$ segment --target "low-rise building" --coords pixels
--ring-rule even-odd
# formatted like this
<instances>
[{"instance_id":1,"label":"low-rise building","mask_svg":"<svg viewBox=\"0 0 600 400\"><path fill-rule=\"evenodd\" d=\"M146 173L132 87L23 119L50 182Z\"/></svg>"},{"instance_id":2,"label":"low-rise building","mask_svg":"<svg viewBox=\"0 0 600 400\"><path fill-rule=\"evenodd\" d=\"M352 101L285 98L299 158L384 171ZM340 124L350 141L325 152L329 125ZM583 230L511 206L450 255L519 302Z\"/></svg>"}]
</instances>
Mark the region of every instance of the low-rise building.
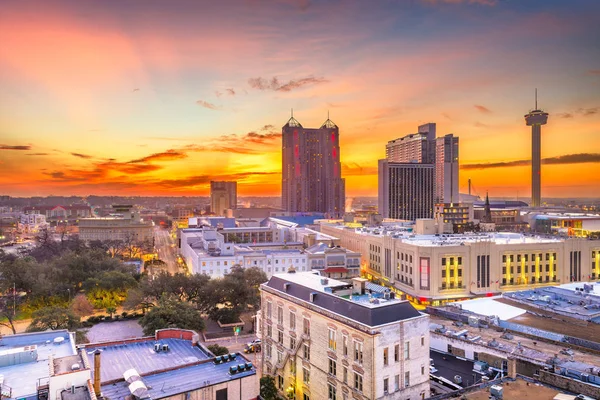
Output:
<instances>
[{"instance_id":1,"label":"low-rise building","mask_svg":"<svg viewBox=\"0 0 600 400\"><path fill-rule=\"evenodd\" d=\"M261 308L257 321L263 344L260 367L263 374L273 375L280 393L298 399L423 399L429 397L429 316L418 311L408 302L397 299L390 290L357 277L349 283L323 277L316 273L299 273L291 270L287 273L275 275L261 287Z\"/></svg>"},{"instance_id":2,"label":"low-rise building","mask_svg":"<svg viewBox=\"0 0 600 400\"><path fill-rule=\"evenodd\" d=\"M39 214L21 214L19 221L20 226L24 231L29 232L37 232L41 228L47 226L46 218L45 215Z\"/></svg>"},{"instance_id":3,"label":"low-rise building","mask_svg":"<svg viewBox=\"0 0 600 400\"><path fill-rule=\"evenodd\" d=\"M231 398L247 400L256 398L258 394L258 385L255 366L240 354L233 354L226 357L216 357L198 341L200 336L194 331L175 329L156 330L155 336L89 344L76 348L73 334L64 330L4 336L2 340L3 349L0 353L0 386L3 399L95 400L100 399L165 399L172 400L184 398L198 399L205 398L224 400Z\"/></svg>"},{"instance_id":4,"label":"low-rise building","mask_svg":"<svg viewBox=\"0 0 600 400\"><path fill-rule=\"evenodd\" d=\"M83 240L88 241L101 240L99 241L114 240L129 241L139 243L152 241L153 237L153 225L151 221L146 221L141 218L138 211L133 209L131 205L117 206L113 206L114 213L110 216L97 218L83 218L79 220L79 237Z\"/></svg>"},{"instance_id":5,"label":"low-rise building","mask_svg":"<svg viewBox=\"0 0 600 400\"><path fill-rule=\"evenodd\" d=\"M324 233L339 237L341 246L362 254L362 266L369 277L374 278L408 296L411 300L428 305L437 305L448 301L535 287L580 281L600 281L600 263L597 256L600 252L600 240L569 239L558 237L547 237L506 232L502 233L438 234L421 235L408 232L402 227L396 231L393 226L372 228L349 228L341 224L323 223L320 228Z\"/></svg>"},{"instance_id":6,"label":"low-rise building","mask_svg":"<svg viewBox=\"0 0 600 400\"><path fill-rule=\"evenodd\" d=\"M360 263L361 257L360 253L354 252L344 248L320 242L311 246L306 249L309 264L311 270L319 271L321 275L330 278L345 280L360 276Z\"/></svg>"}]
</instances>

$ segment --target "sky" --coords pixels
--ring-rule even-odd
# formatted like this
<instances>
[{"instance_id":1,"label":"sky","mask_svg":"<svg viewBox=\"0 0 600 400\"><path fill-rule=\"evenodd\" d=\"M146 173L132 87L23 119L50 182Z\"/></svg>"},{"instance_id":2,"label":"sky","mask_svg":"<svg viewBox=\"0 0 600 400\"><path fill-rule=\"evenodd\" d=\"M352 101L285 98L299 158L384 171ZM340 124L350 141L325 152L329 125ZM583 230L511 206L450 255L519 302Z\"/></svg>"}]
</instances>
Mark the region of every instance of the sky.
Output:
<instances>
[{"instance_id":1,"label":"sky","mask_svg":"<svg viewBox=\"0 0 600 400\"><path fill-rule=\"evenodd\" d=\"M600 0L377 0L199 0L41 1L1 0L0 9L0 193L14 196L77 195L208 195L210 180L238 180L238 195L279 196L281 183L281 129L291 114L305 127L319 127L329 116L340 128L342 175L346 180L346 196L377 196L377 159L384 158L386 142L417 131L418 124L436 122L438 135L453 133L460 138L460 190L464 193L471 178L473 194L525 198L530 197L531 134L522 117L534 107L534 88L538 88L538 105L551 115L542 130L542 197L600 197Z\"/></svg>"}]
</instances>

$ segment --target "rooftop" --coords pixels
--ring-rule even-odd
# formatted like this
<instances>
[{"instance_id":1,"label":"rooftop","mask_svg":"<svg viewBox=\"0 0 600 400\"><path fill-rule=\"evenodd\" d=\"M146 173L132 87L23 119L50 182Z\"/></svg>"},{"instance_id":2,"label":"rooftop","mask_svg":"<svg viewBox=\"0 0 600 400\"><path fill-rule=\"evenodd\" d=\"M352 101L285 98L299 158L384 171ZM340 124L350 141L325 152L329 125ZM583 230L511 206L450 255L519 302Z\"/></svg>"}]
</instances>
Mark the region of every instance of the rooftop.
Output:
<instances>
[{"instance_id":1,"label":"rooftop","mask_svg":"<svg viewBox=\"0 0 600 400\"><path fill-rule=\"evenodd\" d=\"M94 367L91 357L96 349L101 349L101 382L108 382L122 378L126 370L133 368L141 375L147 374L157 371L179 367L211 358L209 354L200 346L192 345L190 340L178 339L164 339L157 341L152 338L143 338L139 339L121 341L104 345L100 343L86 345L84 349L87 353L93 371ZM154 343L167 344L170 351L155 352Z\"/></svg>"},{"instance_id":2,"label":"rooftop","mask_svg":"<svg viewBox=\"0 0 600 400\"><path fill-rule=\"evenodd\" d=\"M521 379L516 379L516 381L506 381L502 383L503 400L520 400L524 399L549 400L553 400L556 395L561 392L554 388L537 383L531 383ZM490 387L486 388L464 394L464 397L469 400L488 400L490 397Z\"/></svg>"},{"instance_id":3,"label":"rooftop","mask_svg":"<svg viewBox=\"0 0 600 400\"><path fill-rule=\"evenodd\" d=\"M196 365L165 372L150 375L141 377L148 390L149 396L153 399L158 399L176 395L182 393L190 392L205 387L256 374L255 368L231 375L229 372L230 367L237 364L250 361L237 354L236 361L219 364L215 364L211 361L206 362ZM123 399L131 394L125 381L121 381L117 383L102 385L101 390L104 396L111 399Z\"/></svg>"},{"instance_id":4,"label":"rooftop","mask_svg":"<svg viewBox=\"0 0 600 400\"><path fill-rule=\"evenodd\" d=\"M409 244L426 247L449 246L467 245L472 243L485 242L491 242L498 245L511 244L528 244L555 243L565 241L562 238L507 232L475 233L453 234L418 235L411 232L407 232L404 226L367 227L357 228L349 228L341 224L330 224L328 226L342 230L352 229L357 234L368 236L389 236Z\"/></svg>"},{"instance_id":5,"label":"rooftop","mask_svg":"<svg viewBox=\"0 0 600 400\"><path fill-rule=\"evenodd\" d=\"M263 290L279 292L333 313L367 326L372 327L396 322L407 319L418 317L422 315L407 301L397 299L385 288L378 285L367 286L365 282L359 279L354 280L358 289L354 288L353 284L326 278L312 272L294 273L276 274L266 283L262 285ZM355 295L360 288L361 283L365 285L365 290Z\"/></svg>"},{"instance_id":6,"label":"rooftop","mask_svg":"<svg viewBox=\"0 0 600 400\"><path fill-rule=\"evenodd\" d=\"M37 384L39 379L49 378L49 359L51 355L54 358L69 356L74 356L76 353L73 336L67 330L58 330L49 332L29 333L3 336L0 340L0 351L4 351L21 348L28 346L36 346L37 356L31 353L31 361L18 364L8 365L0 367L0 375L4 375L4 384L12 389L12 396L16 398L26 397L30 395L37 394ZM63 338L55 341L58 338Z\"/></svg>"}]
</instances>

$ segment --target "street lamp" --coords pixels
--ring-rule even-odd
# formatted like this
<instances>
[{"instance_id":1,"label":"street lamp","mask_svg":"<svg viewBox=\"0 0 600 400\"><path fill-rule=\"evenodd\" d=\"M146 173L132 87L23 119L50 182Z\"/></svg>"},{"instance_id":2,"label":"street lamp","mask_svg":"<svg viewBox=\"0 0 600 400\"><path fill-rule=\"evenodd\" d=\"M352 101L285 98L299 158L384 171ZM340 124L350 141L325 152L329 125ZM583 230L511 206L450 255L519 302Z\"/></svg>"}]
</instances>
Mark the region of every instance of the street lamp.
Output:
<instances>
[{"instance_id":1,"label":"street lamp","mask_svg":"<svg viewBox=\"0 0 600 400\"><path fill-rule=\"evenodd\" d=\"M288 399L294 399L295 397L295 391L294 387L290 385L286 390L286 394Z\"/></svg>"}]
</instances>

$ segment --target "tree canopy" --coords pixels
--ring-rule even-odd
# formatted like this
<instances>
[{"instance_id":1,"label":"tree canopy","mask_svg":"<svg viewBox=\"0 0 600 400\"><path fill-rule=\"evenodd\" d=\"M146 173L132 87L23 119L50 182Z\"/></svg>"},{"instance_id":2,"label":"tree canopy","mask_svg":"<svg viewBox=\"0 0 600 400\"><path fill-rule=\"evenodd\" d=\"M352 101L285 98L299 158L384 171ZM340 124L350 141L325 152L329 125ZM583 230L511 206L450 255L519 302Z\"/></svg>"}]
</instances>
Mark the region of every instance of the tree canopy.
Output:
<instances>
[{"instance_id":1,"label":"tree canopy","mask_svg":"<svg viewBox=\"0 0 600 400\"><path fill-rule=\"evenodd\" d=\"M176 297L165 295L158 302L158 304L145 314L139 321L140 324L143 328L144 335L148 336L153 335L155 331L159 329L170 328L190 329L199 332L203 331L205 327L204 321L201 317L200 313L190 304L179 301Z\"/></svg>"}]
</instances>

